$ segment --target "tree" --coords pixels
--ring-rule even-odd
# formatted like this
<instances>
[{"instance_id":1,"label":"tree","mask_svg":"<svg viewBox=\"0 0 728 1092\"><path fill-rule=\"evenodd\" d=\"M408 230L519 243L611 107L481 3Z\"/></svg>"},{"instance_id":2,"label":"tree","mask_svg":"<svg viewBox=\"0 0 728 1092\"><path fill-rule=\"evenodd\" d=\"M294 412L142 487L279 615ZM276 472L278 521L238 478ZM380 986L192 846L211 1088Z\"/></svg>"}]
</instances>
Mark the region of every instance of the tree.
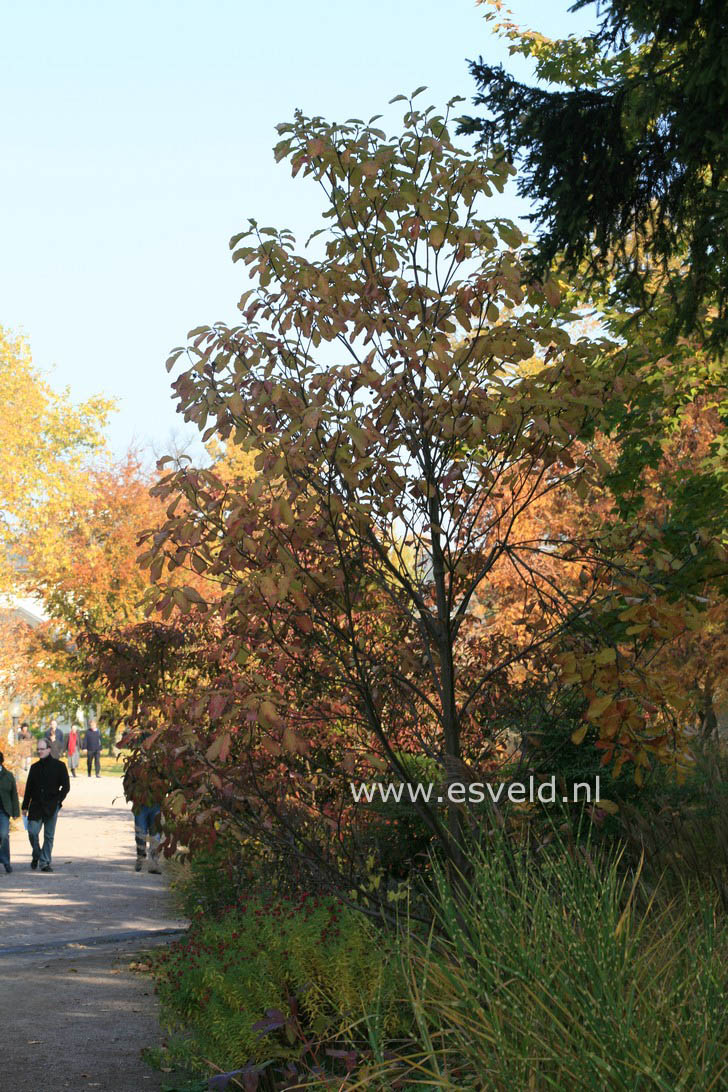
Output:
<instances>
[{"instance_id":1,"label":"tree","mask_svg":"<svg viewBox=\"0 0 728 1092\"><path fill-rule=\"evenodd\" d=\"M112 404L106 399L94 398L78 406L73 405L67 392L57 394L33 366L26 342L0 328L0 434L3 438L3 457L0 463L0 588L16 591L22 574L23 552L18 541L20 535L30 539L43 536L70 502L83 481L85 465L89 456L103 447L103 429Z\"/></svg>"},{"instance_id":2,"label":"tree","mask_svg":"<svg viewBox=\"0 0 728 1092\"><path fill-rule=\"evenodd\" d=\"M528 510L517 535L534 539L588 540L609 524L632 522L636 530L629 567L636 572L645 561L660 570L666 600L688 597L701 606L690 625L677 634L667 626L658 637L653 607L636 599L623 613L632 624L635 641L646 636L645 660L663 687L670 685L684 724L693 721L707 734L716 726L715 706L725 694L726 645L725 632L728 579L725 550L705 548L710 539L725 542L725 510L714 494L716 483L712 468L717 440L726 434L710 395L698 394L669 428L655 430L659 456L655 466L643 461L638 476L626 478L620 459L631 436L620 436L621 444L602 436L597 450L606 470L602 482L592 484L583 504L575 494L556 490ZM552 773L570 768L594 774L608 738L590 730L587 748L573 749L569 736L582 737L581 673L575 671L576 662L585 663L577 633L566 632L556 658L570 667L565 679L580 682L575 692L562 676L544 669L514 677L499 716L514 728L517 723L539 753L529 747L528 761ZM524 598L522 580L507 560L495 568L490 583L490 614L499 631L514 638L526 620L541 626L551 609L541 594ZM550 578L561 585L575 576L558 563L550 566ZM648 533L657 547L651 558L640 557ZM625 786L614 786L612 791L619 793Z\"/></svg>"},{"instance_id":3,"label":"tree","mask_svg":"<svg viewBox=\"0 0 728 1092\"><path fill-rule=\"evenodd\" d=\"M234 785L260 828L278 829L309 858L316 849L300 816L329 807L329 841L334 847L347 779L379 769L402 781L411 773L404 751L432 758L448 778L463 774L465 760L489 749L488 696L570 633L578 654L567 653L565 674L582 669L587 723L607 732L611 762L680 761L681 739L669 710L665 727L649 726L643 706L664 706L660 680L638 666L652 638L649 623L635 642L626 613L639 601L665 632L684 627L683 608L667 599L655 573L651 539L639 548L640 523L556 537L522 528L527 514L551 494L588 496L589 484L603 476L599 429L632 391L631 357L617 343L581 336L556 284L529 279L520 264L521 234L509 221L484 219L478 206L511 172L501 157L466 156L453 145L445 117L409 101L401 134L390 139L371 122L334 125L298 114L292 124L281 126L277 157L320 184L327 198L325 251L318 261L298 255L290 232L251 226L230 244L258 281L241 299L243 325L192 330L188 369L174 381L181 412L205 432L256 456L257 476L221 477L212 469L176 468L154 490L169 505L164 526L149 536L145 559L158 586L158 609L168 619L176 609L201 614L217 632L216 665L186 693L170 695L164 728L175 767L193 767L192 780L209 794L217 784L217 815L222 814ZM543 605L538 625L527 618L517 637L482 625L473 609L505 562L518 574L525 593ZM445 852L458 862L463 812L421 804L420 813ZM215 596L161 582L165 568L193 570L218 584ZM186 352L181 347L169 359L172 368Z\"/></svg>"},{"instance_id":4,"label":"tree","mask_svg":"<svg viewBox=\"0 0 728 1092\"><path fill-rule=\"evenodd\" d=\"M42 538L24 539L23 544L29 582L53 619L65 623L71 632L86 627L101 630L143 618L142 600L147 586L145 574L137 564L137 541L141 532L158 521L162 512L160 504L149 492L157 476L145 469L139 452L130 449L123 459L96 464L79 492L57 516Z\"/></svg>"},{"instance_id":5,"label":"tree","mask_svg":"<svg viewBox=\"0 0 728 1092\"><path fill-rule=\"evenodd\" d=\"M83 476L78 476L75 489L46 522L43 534L18 535L17 540L24 556L24 584L42 601L49 620L32 633L26 652L33 664L37 688L42 694L46 711L74 713L82 697L97 709L97 715L110 725L110 747L123 712L104 687L89 684L84 636L90 633L101 633L143 620L147 578L138 563L138 538L142 531L159 522L163 514L159 502L149 493L156 476L145 469L140 454L132 450L121 460L99 462Z\"/></svg>"},{"instance_id":6,"label":"tree","mask_svg":"<svg viewBox=\"0 0 728 1092\"><path fill-rule=\"evenodd\" d=\"M33 627L14 610L0 608L0 705L4 710L8 709L13 699L20 699L23 718L29 716L33 706L36 681L31 666L32 658L28 652L33 640ZM11 726L8 713L8 723L0 722L0 731L4 731Z\"/></svg>"},{"instance_id":7,"label":"tree","mask_svg":"<svg viewBox=\"0 0 728 1092\"><path fill-rule=\"evenodd\" d=\"M536 77L552 88L524 84L481 58L469 64L479 89L474 104L486 107L487 116L463 118L462 131L479 134L480 147L504 150L510 160L522 162L519 191L537 206L533 218L541 231L535 259L541 271L563 256L571 269L585 262L600 276L607 266L621 298L646 308L657 290L668 292L672 307L671 337L704 327L714 348L724 346L728 337L728 252L724 227L728 213L728 142L724 127L714 122L728 111L727 18L724 0L612 0L599 6L600 28L587 38L553 41L504 19L498 27L512 42L511 51L534 59ZM502 7L501 0L481 0L492 8L486 19L493 19ZM575 10L586 6L587 0L577 0Z\"/></svg>"}]
</instances>

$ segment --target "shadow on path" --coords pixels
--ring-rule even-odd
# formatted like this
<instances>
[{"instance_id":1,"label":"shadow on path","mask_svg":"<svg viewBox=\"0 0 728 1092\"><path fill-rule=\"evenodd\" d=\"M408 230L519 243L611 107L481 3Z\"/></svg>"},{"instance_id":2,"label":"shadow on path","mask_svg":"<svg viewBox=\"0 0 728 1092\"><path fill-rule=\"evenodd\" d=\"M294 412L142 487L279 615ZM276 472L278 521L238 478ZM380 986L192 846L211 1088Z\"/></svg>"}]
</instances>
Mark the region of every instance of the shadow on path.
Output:
<instances>
[{"instance_id":1,"label":"shadow on path","mask_svg":"<svg viewBox=\"0 0 728 1092\"><path fill-rule=\"evenodd\" d=\"M165 876L134 871L135 853L132 816L123 798L120 778L76 778L57 822L52 874L30 870L30 845L22 826L11 834L12 875L0 872L0 969L5 987L0 991L0 1025L3 1031L0 1089L14 1092L98 1089L102 1092L135 1092L160 1089L160 1078L141 1061L140 1050L161 1041L151 978L128 972L134 951L158 944L186 925L170 904Z\"/></svg>"}]
</instances>

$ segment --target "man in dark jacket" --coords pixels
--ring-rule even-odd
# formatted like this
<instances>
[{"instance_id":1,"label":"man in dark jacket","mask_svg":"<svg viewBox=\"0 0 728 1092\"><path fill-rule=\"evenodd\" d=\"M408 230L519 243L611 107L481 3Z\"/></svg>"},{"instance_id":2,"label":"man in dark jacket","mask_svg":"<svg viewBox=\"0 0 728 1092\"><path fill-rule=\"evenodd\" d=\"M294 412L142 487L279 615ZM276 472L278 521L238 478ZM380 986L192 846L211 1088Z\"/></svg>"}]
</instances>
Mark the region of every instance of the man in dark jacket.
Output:
<instances>
[{"instance_id":1,"label":"man in dark jacket","mask_svg":"<svg viewBox=\"0 0 728 1092\"><path fill-rule=\"evenodd\" d=\"M91 776L92 763L95 763L95 772L97 779L100 775L101 736L98 729L96 719L91 719L89 728L84 735L83 747L87 752L87 766L88 776Z\"/></svg>"},{"instance_id":2,"label":"man in dark jacket","mask_svg":"<svg viewBox=\"0 0 728 1092\"><path fill-rule=\"evenodd\" d=\"M65 737L58 727L57 721L54 717L50 722L50 726L44 737L48 743L52 758L59 759L65 750Z\"/></svg>"},{"instance_id":3,"label":"man in dark jacket","mask_svg":"<svg viewBox=\"0 0 728 1092\"><path fill-rule=\"evenodd\" d=\"M9 825L11 818L17 818L20 814L17 789L14 775L4 767L4 755L0 752L0 862L4 866L6 873L12 873L12 868L10 861Z\"/></svg>"},{"instance_id":4,"label":"man in dark jacket","mask_svg":"<svg viewBox=\"0 0 728 1092\"><path fill-rule=\"evenodd\" d=\"M21 810L28 813L27 824L28 834L32 849L31 869L36 869L40 863L41 872L52 872L51 855L57 818L63 801L71 788L66 764L52 756L46 739L40 739L37 749L39 760L30 767ZM42 849L39 842L40 829L44 827L44 839Z\"/></svg>"}]
</instances>

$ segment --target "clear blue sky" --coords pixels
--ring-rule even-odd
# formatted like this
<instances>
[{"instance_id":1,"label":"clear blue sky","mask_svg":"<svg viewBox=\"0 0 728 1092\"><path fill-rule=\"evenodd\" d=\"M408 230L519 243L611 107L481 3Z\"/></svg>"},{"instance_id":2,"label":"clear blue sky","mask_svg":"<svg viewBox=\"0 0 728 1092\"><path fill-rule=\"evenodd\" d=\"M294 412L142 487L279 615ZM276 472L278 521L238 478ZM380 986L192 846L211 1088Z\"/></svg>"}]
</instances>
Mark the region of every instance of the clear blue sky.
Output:
<instances>
[{"instance_id":1,"label":"clear blue sky","mask_svg":"<svg viewBox=\"0 0 728 1092\"><path fill-rule=\"evenodd\" d=\"M316 226L317 196L310 183L291 180L286 165L274 165L275 123L290 118L295 108L336 120L382 113L394 124L397 116L386 105L391 96L427 83L429 91L420 98L439 105L455 94L474 94L465 58L505 59L505 45L493 36L473 0L307 0L260 0L4 0L0 6L0 94L3 118L0 149L0 324L26 333L37 364L78 400L100 391L120 400L110 433L113 446L119 454L134 439L161 449L173 429L180 428L163 362L193 326L221 319L232 322L245 274L229 260L228 239L252 216L264 223L293 228L302 241ZM518 21L554 37L581 32L594 21L590 14L567 15L565 0L511 0Z\"/></svg>"}]
</instances>

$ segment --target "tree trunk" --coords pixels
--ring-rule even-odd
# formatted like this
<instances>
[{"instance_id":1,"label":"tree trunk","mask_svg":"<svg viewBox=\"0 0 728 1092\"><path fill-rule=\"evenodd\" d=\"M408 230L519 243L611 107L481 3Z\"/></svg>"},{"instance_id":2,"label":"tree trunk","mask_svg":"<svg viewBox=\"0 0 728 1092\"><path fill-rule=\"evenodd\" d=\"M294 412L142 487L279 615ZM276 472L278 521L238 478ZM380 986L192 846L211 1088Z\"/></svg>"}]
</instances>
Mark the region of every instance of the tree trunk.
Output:
<instances>
[{"instance_id":1,"label":"tree trunk","mask_svg":"<svg viewBox=\"0 0 728 1092\"><path fill-rule=\"evenodd\" d=\"M717 717L713 702L713 682L711 678L707 678L703 688L703 703L701 713L701 728L703 739L707 740L715 736L718 724Z\"/></svg>"}]
</instances>

